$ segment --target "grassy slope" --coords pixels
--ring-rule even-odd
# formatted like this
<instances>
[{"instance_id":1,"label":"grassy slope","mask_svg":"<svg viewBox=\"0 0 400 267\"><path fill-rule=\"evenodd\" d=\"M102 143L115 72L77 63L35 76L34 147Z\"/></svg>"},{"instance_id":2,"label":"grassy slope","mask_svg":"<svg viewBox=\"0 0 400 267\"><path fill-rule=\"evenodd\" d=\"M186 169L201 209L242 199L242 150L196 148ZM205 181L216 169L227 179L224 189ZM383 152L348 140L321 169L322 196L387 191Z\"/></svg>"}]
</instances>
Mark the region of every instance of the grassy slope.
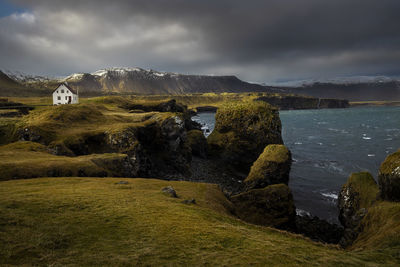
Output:
<instances>
[{"instance_id":1,"label":"grassy slope","mask_svg":"<svg viewBox=\"0 0 400 267\"><path fill-rule=\"evenodd\" d=\"M122 162L126 155L116 153L94 154L76 157L57 156L50 153L46 147L40 144L32 142L25 142L21 141L6 145L0 146L0 180L18 179L25 178L44 177L52 175L57 176L78 176L82 172L89 176L98 176L102 175L114 176L116 174L106 169L106 162L121 159Z\"/></svg>"},{"instance_id":2,"label":"grassy slope","mask_svg":"<svg viewBox=\"0 0 400 267\"><path fill-rule=\"evenodd\" d=\"M376 203L369 208L367 214L362 222L362 226L363 230L355 241L352 246L353 249L377 249L386 248L388 253L396 257L400 258L400 202L395 202L382 201Z\"/></svg>"},{"instance_id":3,"label":"grassy slope","mask_svg":"<svg viewBox=\"0 0 400 267\"><path fill-rule=\"evenodd\" d=\"M156 265L247 265L251 264L283 266L293 265L348 266L375 266L378 262L394 266L396 259L385 254L385 250L375 251L346 252L335 247L314 243L299 236L265 227L255 226L241 222L228 214L229 204L215 185L184 182L173 182L145 179L122 179L130 182L126 185L115 184L122 178L40 178L40 179L0 182L0 264L59 265ZM171 184L181 198L175 199L161 193L161 188ZM198 204L194 205L185 205L180 202L188 198L195 198Z\"/></svg>"}]
</instances>

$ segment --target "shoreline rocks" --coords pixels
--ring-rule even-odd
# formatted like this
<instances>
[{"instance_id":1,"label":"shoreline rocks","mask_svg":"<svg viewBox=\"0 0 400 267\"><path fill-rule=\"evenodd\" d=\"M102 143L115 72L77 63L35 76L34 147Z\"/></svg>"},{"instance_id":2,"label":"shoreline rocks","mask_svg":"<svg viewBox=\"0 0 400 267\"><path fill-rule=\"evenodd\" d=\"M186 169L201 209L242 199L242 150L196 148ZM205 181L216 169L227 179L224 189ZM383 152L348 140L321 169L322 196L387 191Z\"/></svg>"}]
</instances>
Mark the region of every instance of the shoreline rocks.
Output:
<instances>
[{"instance_id":1,"label":"shoreline rocks","mask_svg":"<svg viewBox=\"0 0 400 267\"><path fill-rule=\"evenodd\" d=\"M293 230L296 228L295 223L296 212L292 194L288 186L284 184L277 184L268 186L262 189L254 189L231 197L231 201L234 206L235 214L241 219L248 222L260 225L269 226L287 230Z\"/></svg>"},{"instance_id":2,"label":"shoreline rocks","mask_svg":"<svg viewBox=\"0 0 400 267\"><path fill-rule=\"evenodd\" d=\"M357 237L361 230L359 226L362 220L367 213L370 206L376 201L379 191L378 186L370 173L366 172L362 172L358 173L353 173L349 178L346 184L343 185L338 197L339 219L344 228L344 234L340 242L340 246L347 247L352 244Z\"/></svg>"},{"instance_id":3,"label":"shoreline rocks","mask_svg":"<svg viewBox=\"0 0 400 267\"><path fill-rule=\"evenodd\" d=\"M296 215L296 232L304 235L315 241L320 242L332 244L337 244L341 239L343 235L343 228L336 224L332 224L315 216L307 216L309 215L302 216Z\"/></svg>"}]
</instances>

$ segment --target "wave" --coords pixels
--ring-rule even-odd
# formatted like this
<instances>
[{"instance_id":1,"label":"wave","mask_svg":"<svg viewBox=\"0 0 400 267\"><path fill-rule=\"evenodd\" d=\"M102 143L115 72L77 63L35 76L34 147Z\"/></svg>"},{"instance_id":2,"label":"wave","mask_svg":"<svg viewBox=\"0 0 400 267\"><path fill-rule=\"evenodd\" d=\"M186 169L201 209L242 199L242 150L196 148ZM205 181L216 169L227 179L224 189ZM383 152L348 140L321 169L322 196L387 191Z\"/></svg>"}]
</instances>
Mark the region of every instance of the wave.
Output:
<instances>
[{"instance_id":1,"label":"wave","mask_svg":"<svg viewBox=\"0 0 400 267\"><path fill-rule=\"evenodd\" d=\"M338 198L338 194L333 192L330 192L326 193L321 193L322 196L332 199L337 200Z\"/></svg>"},{"instance_id":2,"label":"wave","mask_svg":"<svg viewBox=\"0 0 400 267\"><path fill-rule=\"evenodd\" d=\"M305 216L311 216L311 213L307 211L300 209L296 208L296 215L304 217Z\"/></svg>"}]
</instances>

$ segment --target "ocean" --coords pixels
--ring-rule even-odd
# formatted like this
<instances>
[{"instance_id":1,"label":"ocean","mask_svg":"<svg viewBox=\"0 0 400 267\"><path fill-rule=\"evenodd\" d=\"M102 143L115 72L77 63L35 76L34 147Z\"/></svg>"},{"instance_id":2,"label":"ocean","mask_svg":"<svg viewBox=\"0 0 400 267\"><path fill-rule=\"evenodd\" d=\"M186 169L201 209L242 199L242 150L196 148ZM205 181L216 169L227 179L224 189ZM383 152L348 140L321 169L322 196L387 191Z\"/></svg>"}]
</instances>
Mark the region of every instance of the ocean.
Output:
<instances>
[{"instance_id":1,"label":"ocean","mask_svg":"<svg viewBox=\"0 0 400 267\"><path fill-rule=\"evenodd\" d=\"M280 116L282 123L282 135L285 145L291 150L293 159L289 184L293 194L298 214L314 215L333 223L338 223L337 197L341 187L346 181L350 174L354 172L367 171L371 173L376 180L380 165L389 154L400 148L400 107L354 107L356 108L338 109L301 110L280 111ZM203 124L203 130L207 137L214 128L215 120L215 112L198 113L193 119Z\"/></svg>"}]
</instances>

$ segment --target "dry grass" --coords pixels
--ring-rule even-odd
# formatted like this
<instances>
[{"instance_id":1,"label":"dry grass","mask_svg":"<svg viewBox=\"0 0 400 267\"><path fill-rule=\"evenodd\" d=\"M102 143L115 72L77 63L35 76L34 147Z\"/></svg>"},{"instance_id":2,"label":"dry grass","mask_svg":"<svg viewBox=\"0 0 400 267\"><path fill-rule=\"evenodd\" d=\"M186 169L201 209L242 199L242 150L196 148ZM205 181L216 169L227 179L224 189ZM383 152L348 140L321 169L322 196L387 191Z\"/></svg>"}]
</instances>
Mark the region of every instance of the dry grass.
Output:
<instances>
[{"instance_id":1,"label":"dry grass","mask_svg":"<svg viewBox=\"0 0 400 267\"><path fill-rule=\"evenodd\" d=\"M49 265L106 266L137 265L165 266L188 265L250 265L293 266L298 265L311 266L375 266L379 264L394 265L399 264L399 259L389 254L385 254L385 250L375 251L346 252L336 247L314 243L300 236L268 228L244 223L230 216L227 208L229 204L215 185L184 182L174 182L146 179L122 179L130 183L125 185L116 184L120 179L104 178L100 179L88 178L42 178L40 179L0 182L0 264L25 265ZM172 185L180 198L176 199L162 194L161 189L168 185ZM184 205L181 200L195 197L197 205Z\"/></svg>"}]
</instances>

